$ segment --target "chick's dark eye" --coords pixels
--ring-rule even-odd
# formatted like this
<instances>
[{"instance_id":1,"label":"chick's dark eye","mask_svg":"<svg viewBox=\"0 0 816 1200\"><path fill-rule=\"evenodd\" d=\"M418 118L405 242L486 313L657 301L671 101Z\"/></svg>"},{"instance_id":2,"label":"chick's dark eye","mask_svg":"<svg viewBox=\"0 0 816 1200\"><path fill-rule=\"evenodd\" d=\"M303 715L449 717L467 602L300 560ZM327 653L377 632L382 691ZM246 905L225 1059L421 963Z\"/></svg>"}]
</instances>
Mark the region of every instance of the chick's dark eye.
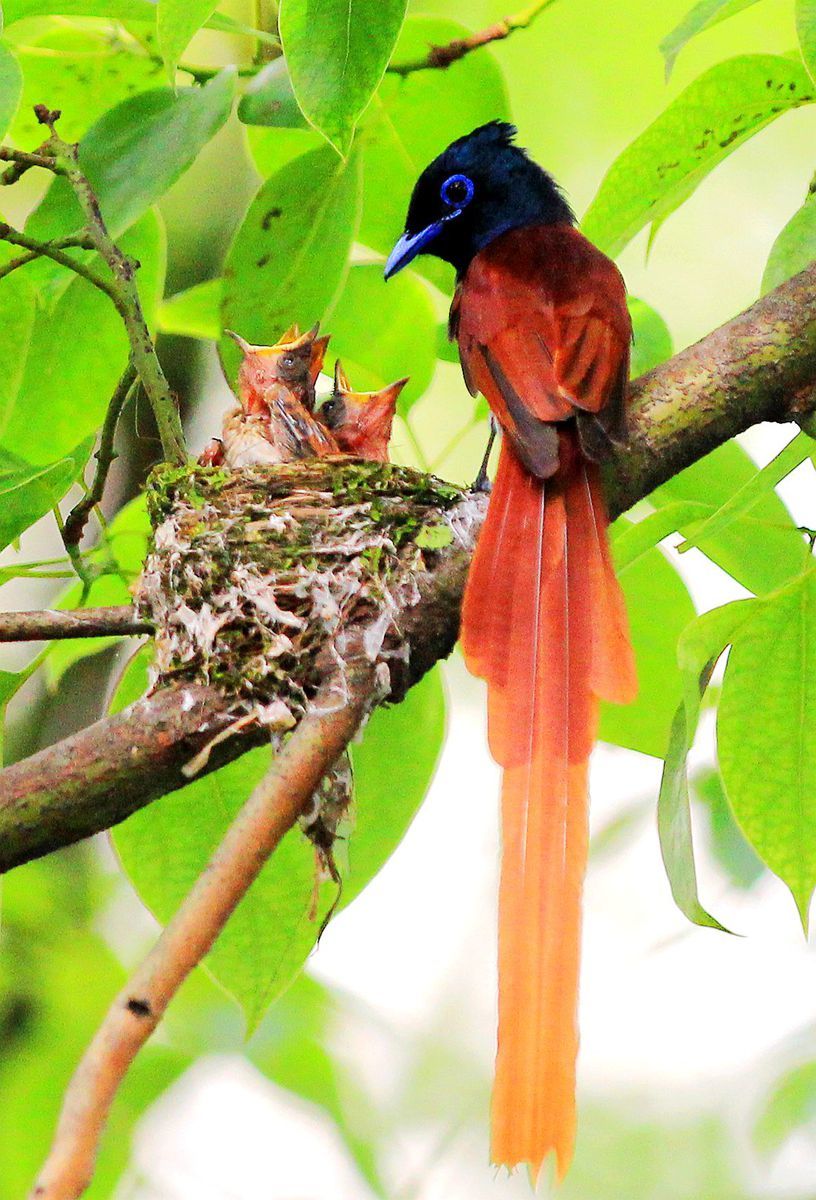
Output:
<instances>
[{"instance_id":1,"label":"chick's dark eye","mask_svg":"<svg viewBox=\"0 0 816 1200\"><path fill-rule=\"evenodd\" d=\"M294 356L290 355L284 355L281 360L281 365L286 368L292 368L295 364L295 360Z\"/></svg>"},{"instance_id":2,"label":"chick's dark eye","mask_svg":"<svg viewBox=\"0 0 816 1200\"><path fill-rule=\"evenodd\" d=\"M461 174L456 174L445 180L440 189L440 195L443 202L452 207L462 207L471 201L474 194L474 184L470 178Z\"/></svg>"},{"instance_id":3,"label":"chick's dark eye","mask_svg":"<svg viewBox=\"0 0 816 1200\"><path fill-rule=\"evenodd\" d=\"M332 399L325 401L323 407L323 411L324 415L329 416L333 414L336 408L336 401Z\"/></svg>"}]
</instances>

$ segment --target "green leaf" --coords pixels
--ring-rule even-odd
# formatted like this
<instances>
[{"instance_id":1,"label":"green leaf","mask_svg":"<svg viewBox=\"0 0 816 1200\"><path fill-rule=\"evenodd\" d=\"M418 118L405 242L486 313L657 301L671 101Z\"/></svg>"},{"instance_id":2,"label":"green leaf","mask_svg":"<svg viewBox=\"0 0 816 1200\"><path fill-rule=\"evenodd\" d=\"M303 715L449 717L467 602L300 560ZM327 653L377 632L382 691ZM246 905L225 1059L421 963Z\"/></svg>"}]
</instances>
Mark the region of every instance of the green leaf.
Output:
<instances>
[{"instance_id":1,"label":"green leaf","mask_svg":"<svg viewBox=\"0 0 816 1200\"><path fill-rule=\"evenodd\" d=\"M155 89L133 96L102 116L90 130L80 145L80 164L92 184L111 236L117 238L177 181L230 115L235 86L235 71L228 67L204 87L182 88L175 95L171 89ZM57 177L25 227L31 235L43 239L64 236L83 226L80 208L66 179Z\"/></svg>"},{"instance_id":2,"label":"green leaf","mask_svg":"<svg viewBox=\"0 0 816 1200\"><path fill-rule=\"evenodd\" d=\"M631 521L628 517L620 518L612 525L610 534L613 544L616 567L620 570L636 561L665 538L682 527L706 518L713 511L712 506L694 501L680 501L669 503L638 521Z\"/></svg>"},{"instance_id":3,"label":"green leaf","mask_svg":"<svg viewBox=\"0 0 816 1200\"><path fill-rule=\"evenodd\" d=\"M404 229L408 199L419 174L452 140L491 120L509 116L509 104L501 70L489 49L481 49L442 71L421 71L401 80L389 74L384 80L366 117L363 152L367 184L359 239L378 252L387 255ZM433 17L413 16L407 19L394 56L405 61L427 53L428 44L442 44L472 32L455 22ZM449 293L453 287L453 271L447 264L425 257L412 264L417 271Z\"/></svg>"},{"instance_id":4,"label":"green leaf","mask_svg":"<svg viewBox=\"0 0 816 1200\"><path fill-rule=\"evenodd\" d=\"M158 0L156 18L159 49L164 62L171 85L175 83L176 68L180 59L193 37L212 15L218 5L219 0Z\"/></svg>"},{"instance_id":5,"label":"green leaf","mask_svg":"<svg viewBox=\"0 0 816 1200\"><path fill-rule=\"evenodd\" d=\"M402 704L374 712L360 744L353 747L356 821L348 846L349 863L339 907L347 905L379 870L401 839L426 792L438 757L444 733L444 701L439 672L434 670L412 689ZM314 850L297 829L286 836L227 925L206 961L215 978L243 1005L250 1028L255 1026L269 1004L290 984L312 950L322 917L334 900L336 890L332 884L321 884L318 915L310 921L315 874ZM163 923L168 920L205 866L228 825L268 766L271 752L264 747L162 799L130 818L114 832L114 844L141 898ZM126 685L118 691L117 702L134 697ZM423 729L422 739L416 739L416 729Z\"/></svg>"},{"instance_id":6,"label":"green leaf","mask_svg":"<svg viewBox=\"0 0 816 1200\"><path fill-rule=\"evenodd\" d=\"M108 297L80 278L74 278L52 310L40 309L35 320L22 372L16 372L17 386L0 409L0 442L5 456L9 449L34 465L50 464L55 458L72 453L78 440L94 434L99 429L115 386L127 362L128 342L119 316ZM158 219L151 211L120 240L123 249L143 264L137 276L142 302L150 320L163 285L164 261L164 234Z\"/></svg>"},{"instance_id":7,"label":"green leaf","mask_svg":"<svg viewBox=\"0 0 816 1200\"><path fill-rule=\"evenodd\" d=\"M357 390L378 389L406 375L411 377L400 397L399 410L404 415L428 387L436 365L435 342L436 317L427 289L416 277L399 277L385 284L380 265L360 265L351 268L337 306L332 311L328 322L333 336L330 348L340 358Z\"/></svg>"},{"instance_id":8,"label":"green leaf","mask_svg":"<svg viewBox=\"0 0 816 1200\"><path fill-rule=\"evenodd\" d=\"M636 656L639 690L634 704L624 706L602 705L599 736L603 740L659 757L664 754L674 713L681 694L682 682L676 663L676 640L694 616L694 608L684 583L659 550L653 548L619 571L620 581L626 597L631 633ZM659 622L653 618L656 612L661 614Z\"/></svg>"},{"instance_id":9,"label":"green leaf","mask_svg":"<svg viewBox=\"0 0 816 1200\"><path fill-rule=\"evenodd\" d=\"M667 324L657 311L645 302L630 295L627 302L633 325L633 345L630 372L632 378L636 378L657 366L671 357L674 352L673 340Z\"/></svg>"},{"instance_id":10,"label":"green leaf","mask_svg":"<svg viewBox=\"0 0 816 1200\"><path fill-rule=\"evenodd\" d=\"M737 821L757 854L790 889L807 933L808 909L816 878L816 570L811 568L787 587L755 604L750 620L743 624L733 641L718 709L717 731L720 766L725 789Z\"/></svg>"},{"instance_id":11,"label":"green leaf","mask_svg":"<svg viewBox=\"0 0 816 1200\"><path fill-rule=\"evenodd\" d=\"M586 235L609 255L616 256L646 224L659 225L693 193L705 176L737 147L783 113L816 100L816 89L801 64L782 56L756 54L736 57L714 66L695 81L613 162L581 225Z\"/></svg>"},{"instance_id":12,"label":"green leaf","mask_svg":"<svg viewBox=\"0 0 816 1200\"><path fill-rule=\"evenodd\" d=\"M361 180L360 162L357 154L347 161L340 160L329 147L323 146L288 163L261 187L236 235L225 262L222 324L254 343L269 344L294 321L307 328L329 311L343 283L358 222ZM237 369L240 353L231 339L224 337L220 348L228 379Z\"/></svg>"},{"instance_id":13,"label":"green leaf","mask_svg":"<svg viewBox=\"0 0 816 1200\"><path fill-rule=\"evenodd\" d=\"M140 20L155 21L155 4L150 0L4 0L5 19L8 26L17 21L30 17L41 17L50 15L76 17L98 17L121 21Z\"/></svg>"},{"instance_id":14,"label":"green leaf","mask_svg":"<svg viewBox=\"0 0 816 1200\"><path fill-rule=\"evenodd\" d=\"M763 468L759 470L723 503L694 533L690 533L682 551L695 546L705 551L708 544L726 531L735 519L752 510L759 501L788 475L813 455L814 441L801 431ZM763 553L767 553L767 547L763 547Z\"/></svg>"},{"instance_id":15,"label":"green leaf","mask_svg":"<svg viewBox=\"0 0 816 1200\"><path fill-rule=\"evenodd\" d=\"M757 1149L766 1154L776 1151L793 1133L804 1127L811 1133L816 1115L816 1062L805 1062L794 1067L778 1081L755 1125L753 1135Z\"/></svg>"},{"instance_id":16,"label":"green leaf","mask_svg":"<svg viewBox=\"0 0 816 1200\"><path fill-rule=\"evenodd\" d=\"M674 900L681 912L694 924L730 932L705 910L699 901L693 845L686 760L696 732L701 700L717 662L739 626L746 618L752 602L739 601L711 611L696 619L684 632L678 642L678 661L684 673L684 696L674 716L661 782L658 804L658 829L662 857Z\"/></svg>"},{"instance_id":17,"label":"green leaf","mask_svg":"<svg viewBox=\"0 0 816 1200\"><path fill-rule=\"evenodd\" d=\"M755 4L758 0L699 0L680 22L661 42L659 47L665 61L666 79L668 80L678 54L693 37L747 8Z\"/></svg>"},{"instance_id":18,"label":"green leaf","mask_svg":"<svg viewBox=\"0 0 816 1200\"><path fill-rule=\"evenodd\" d=\"M730 883L741 890L749 890L763 874L765 868L748 843L737 825L727 800L719 773L715 770L709 769L699 773L690 781L694 797L707 808L710 826L710 846L712 856L727 875Z\"/></svg>"},{"instance_id":19,"label":"green leaf","mask_svg":"<svg viewBox=\"0 0 816 1200\"><path fill-rule=\"evenodd\" d=\"M798 38L804 62L812 78L816 83L816 0L796 0L796 21Z\"/></svg>"},{"instance_id":20,"label":"green leaf","mask_svg":"<svg viewBox=\"0 0 816 1200\"><path fill-rule=\"evenodd\" d=\"M810 265L816 258L816 194L811 194L805 203L792 217L777 237L771 249L762 279L761 294L765 294Z\"/></svg>"},{"instance_id":21,"label":"green leaf","mask_svg":"<svg viewBox=\"0 0 816 1200\"><path fill-rule=\"evenodd\" d=\"M805 552L803 541L787 508L773 490L766 490L751 511L750 517L740 517L721 533L707 539L705 554L749 591L760 594L777 589L801 571ZM679 502L700 503L701 499L713 510L727 503L731 496L756 477L757 467L750 457L734 440L725 444L663 485L651 495L650 500L660 508ZM693 536L700 522L683 518L678 524L678 531L687 537Z\"/></svg>"},{"instance_id":22,"label":"green leaf","mask_svg":"<svg viewBox=\"0 0 816 1200\"><path fill-rule=\"evenodd\" d=\"M251 80L239 103L237 112L240 120L246 124L285 129L311 129L296 101L285 60L280 58L268 64Z\"/></svg>"},{"instance_id":23,"label":"green leaf","mask_svg":"<svg viewBox=\"0 0 816 1200\"><path fill-rule=\"evenodd\" d=\"M3 469L0 473L0 550L4 549L38 519L50 511L80 474L92 447L89 442L83 442L68 456L44 466L33 465L4 449Z\"/></svg>"},{"instance_id":24,"label":"green leaf","mask_svg":"<svg viewBox=\"0 0 816 1200\"><path fill-rule=\"evenodd\" d=\"M102 114L133 94L161 82L161 66L142 55L123 52L122 48L86 29L48 26L38 37L30 37L16 52L24 74L23 94L16 117L11 127L11 137L19 147L37 146L43 139L43 129L34 115L33 106L47 97L49 106L61 110L59 129L62 137L70 141L79 140Z\"/></svg>"},{"instance_id":25,"label":"green leaf","mask_svg":"<svg viewBox=\"0 0 816 1200\"><path fill-rule=\"evenodd\" d=\"M315 8L305 0L282 0L279 13L279 29L293 89L299 105L306 118L344 157L350 149L356 125L383 77L404 20L407 0L324 0L317 15Z\"/></svg>"},{"instance_id":26,"label":"green leaf","mask_svg":"<svg viewBox=\"0 0 816 1200\"><path fill-rule=\"evenodd\" d=\"M23 76L17 60L5 43L0 42L0 137L4 136L11 123L19 104L23 83ZM0 23L0 33L3 27Z\"/></svg>"},{"instance_id":27,"label":"green leaf","mask_svg":"<svg viewBox=\"0 0 816 1200\"><path fill-rule=\"evenodd\" d=\"M3 332L0 338L0 431L3 428L13 407L21 385L35 323L36 307L35 292L22 271L16 271L0 283L0 326ZM10 252L8 258L14 257Z\"/></svg>"},{"instance_id":28,"label":"green leaf","mask_svg":"<svg viewBox=\"0 0 816 1200\"><path fill-rule=\"evenodd\" d=\"M219 340L222 330L220 315L223 289L222 279L213 279L201 283L165 299L160 306L158 314L158 327L160 332L211 340Z\"/></svg>"}]
</instances>

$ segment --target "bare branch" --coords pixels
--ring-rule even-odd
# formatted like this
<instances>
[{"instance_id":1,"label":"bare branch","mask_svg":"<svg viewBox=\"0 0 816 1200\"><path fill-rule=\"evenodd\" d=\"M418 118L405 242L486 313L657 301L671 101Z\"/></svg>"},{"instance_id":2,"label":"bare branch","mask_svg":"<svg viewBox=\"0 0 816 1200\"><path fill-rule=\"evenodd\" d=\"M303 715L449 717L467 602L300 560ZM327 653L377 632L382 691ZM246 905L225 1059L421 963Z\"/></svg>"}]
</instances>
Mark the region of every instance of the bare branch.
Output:
<instances>
[{"instance_id":1,"label":"bare branch","mask_svg":"<svg viewBox=\"0 0 816 1200\"><path fill-rule=\"evenodd\" d=\"M188 974L202 959L277 845L307 806L316 788L355 734L374 698L374 665L363 656L347 664L342 679L328 677L313 704L246 803L193 888L159 938L153 950L116 999L73 1076L66 1093L53 1147L31 1195L39 1200L75 1200L90 1184L99 1140L117 1090L132 1061L159 1022L167 1006Z\"/></svg>"},{"instance_id":2,"label":"bare branch","mask_svg":"<svg viewBox=\"0 0 816 1200\"><path fill-rule=\"evenodd\" d=\"M529 27L542 12L553 4L556 0L539 0L513 15L505 17L488 27L464 38L457 38L443 45L432 45L425 57L402 63L390 63L387 69L389 73L396 74L404 77L416 72L431 69L446 69L472 52L491 43L505 39L517 30Z\"/></svg>"},{"instance_id":3,"label":"bare branch","mask_svg":"<svg viewBox=\"0 0 816 1200\"><path fill-rule=\"evenodd\" d=\"M0 613L0 643L147 634L152 632L152 627L146 622L137 618L133 609L129 606L88 608L70 611L49 610Z\"/></svg>"}]
</instances>

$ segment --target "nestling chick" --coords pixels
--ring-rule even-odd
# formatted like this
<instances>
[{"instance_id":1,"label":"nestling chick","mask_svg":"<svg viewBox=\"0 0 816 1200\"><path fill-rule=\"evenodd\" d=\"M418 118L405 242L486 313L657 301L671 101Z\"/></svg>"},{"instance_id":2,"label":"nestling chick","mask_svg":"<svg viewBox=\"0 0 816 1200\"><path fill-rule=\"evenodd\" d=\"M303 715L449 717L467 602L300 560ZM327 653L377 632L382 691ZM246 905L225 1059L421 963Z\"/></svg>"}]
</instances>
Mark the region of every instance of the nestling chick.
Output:
<instances>
[{"instance_id":1,"label":"nestling chick","mask_svg":"<svg viewBox=\"0 0 816 1200\"><path fill-rule=\"evenodd\" d=\"M273 464L338 453L338 445L331 433L312 414L300 399L305 387L313 389L314 380L319 372L328 338L315 339L316 327L302 338L272 347L254 347L237 335L230 333L245 355L238 376L238 392L240 406L229 411L224 420L222 438L211 441L200 458L202 465L224 465L232 469L265 464Z\"/></svg>"},{"instance_id":2,"label":"nestling chick","mask_svg":"<svg viewBox=\"0 0 816 1200\"><path fill-rule=\"evenodd\" d=\"M403 378L377 392L354 392L338 360L335 365L334 391L318 411L317 415L334 435L341 451L369 460L389 462L388 448L398 397L409 379Z\"/></svg>"},{"instance_id":3,"label":"nestling chick","mask_svg":"<svg viewBox=\"0 0 816 1200\"><path fill-rule=\"evenodd\" d=\"M322 367L329 336L318 337L319 322L312 329L301 335L297 325L292 325L281 336L280 340L272 346L253 346L231 331L226 331L239 346L245 356L239 371L238 383L242 401L248 413L252 414L258 405L263 405L262 397L265 389L274 384L285 384L293 396L310 412L314 410L315 398L315 382Z\"/></svg>"}]
</instances>

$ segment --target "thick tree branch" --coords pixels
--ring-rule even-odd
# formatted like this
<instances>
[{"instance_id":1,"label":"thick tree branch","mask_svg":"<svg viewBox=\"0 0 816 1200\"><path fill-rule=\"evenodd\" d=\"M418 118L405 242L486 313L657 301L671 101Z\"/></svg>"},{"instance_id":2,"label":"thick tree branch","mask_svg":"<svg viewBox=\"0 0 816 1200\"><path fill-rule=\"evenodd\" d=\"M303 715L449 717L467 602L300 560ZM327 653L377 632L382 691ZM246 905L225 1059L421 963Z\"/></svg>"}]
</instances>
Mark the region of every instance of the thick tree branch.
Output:
<instances>
[{"instance_id":1,"label":"thick tree branch","mask_svg":"<svg viewBox=\"0 0 816 1200\"><path fill-rule=\"evenodd\" d=\"M133 1059L155 1029L168 1004L188 974L200 962L280 841L307 807L316 788L354 736L374 698L374 664L360 654L347 664L341 678L330 674L312 705L236 818L209 863L147 957L114 1002L73 1077L67 1090L51 1153L31 1194L41 1200L75 1200L91 1182L99 1139L116 1092Z\"/></svg>"},{"instance_id":2,"label":"thick tree branch","mask_svg":"<svg viewBox=\"0 0 816 1200\"><path fill-rule=\"evenodd\" d=\"M607 484L611 513L619 514L683 468L757 422L797 420L816 405L816 263L719 330L633 384L632 440L609 469ZM163 793L188 782L181 769L204 744L229 725L224 698L212 688L185 689L181 694L168 689L0 773L0 871L114 824ZM441 553L436 571L419 581L420 601L399 617L410 645L410 663L400 678L394 678L395 699L431 665L450 651L458 633L459 606L477 525L472 524L469 538ZM245 730L219 745L205 771L239 755L260 740L258 731Z\"/></svg>"},{"instance_id":3,"label":"thick tree branch","mask_svg":"<svg viewBox=\"0 0 816 1200\"><path fill-rule=\"evenodd\" d=\"M117 606L71 610L46 610L0 613L0 643L31 641L135 635L151 633L153 628L145 621L138 619L132 606Z\"/></svg>"}]
</instances>

